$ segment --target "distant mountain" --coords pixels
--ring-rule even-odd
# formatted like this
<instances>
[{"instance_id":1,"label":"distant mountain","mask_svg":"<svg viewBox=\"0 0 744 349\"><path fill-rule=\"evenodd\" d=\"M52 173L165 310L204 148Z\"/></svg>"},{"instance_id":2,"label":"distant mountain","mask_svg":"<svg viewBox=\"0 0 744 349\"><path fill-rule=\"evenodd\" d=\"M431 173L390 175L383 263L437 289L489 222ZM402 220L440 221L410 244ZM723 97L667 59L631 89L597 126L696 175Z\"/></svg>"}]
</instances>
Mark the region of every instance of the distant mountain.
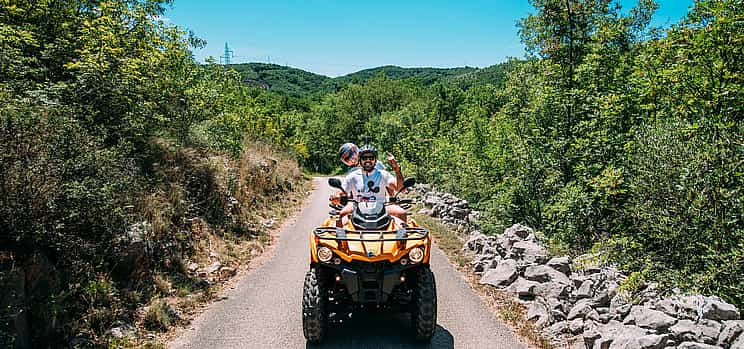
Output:
<instances>
[{"instance_id":1,"label":"distant mountain","mask_svg":"<svg viewBox=\"0 0 744 349\"><path fill-rule=\"evenodd\" d=\"M425 85L430 85L440 81L446 80L476 72L478 68L467 67L447 68L406 68L390 65L363 70L340 77L334 79L341 83L362 83L376 76L383 75L391 79L402 79L415 78Z\"/></svg>"},{"instance_id":2,"label":"distant mountain","mask_svg":"<svg viewBox=\"0 0 744 349\"><path fill-rule=\"evenodd\" d=\"M424 85L431 85L439 82L455 84L466 89L476 85L491 84L501 86L505 80L507 72L520 62L513 60L484 68L465 67L447 68L407 68L395 66L385 66L367 69L336 78L332 78L295 68L273 64L257 63L234 64L229 66L241 74L244 83L270 90L282 92L297 96L303 96L311 94L323 94L336 91L339 87L351 83L363 83L375 77L382 75L390 79L416 79Z\"/></svg>"},{"instance_id":3,"label":"distant mountain","mask_svg":"<svg viewBox=\"0 0 744 349\"><path fill-rule=\"evenodd\" d=\"M243 64L233 64L229 66L240 73L244 83L270 90L284 92L293 95L301 96L316 93L325 93L335 91L335 84L332 78L295 68L273 64L259 63L245 63Z\"/></svg>"}]
</instances>

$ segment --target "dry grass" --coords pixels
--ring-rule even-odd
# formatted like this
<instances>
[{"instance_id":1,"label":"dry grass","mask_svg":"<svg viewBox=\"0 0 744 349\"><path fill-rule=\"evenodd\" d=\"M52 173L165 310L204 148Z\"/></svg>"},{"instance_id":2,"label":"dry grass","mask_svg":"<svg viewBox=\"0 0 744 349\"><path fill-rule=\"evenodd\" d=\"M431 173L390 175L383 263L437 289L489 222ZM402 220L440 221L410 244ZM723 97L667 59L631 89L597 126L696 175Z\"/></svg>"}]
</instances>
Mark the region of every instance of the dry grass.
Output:
<instances>
[{"instance_id":1,"label":"dry grass","mask_svg":"<svg viewBox=\"0 0 744 349\"><path fill-rule=\"evenodd\" d=\"M480 276L472 272L469 264L473 256L462 249L464 243L463 234L450 230L433 218L425 215L413 215L419 224L430 229L437 245L445 253L452 264L465 276L471 287L475 290L494 313L502 320L511 326L517 334L526 340L532 347L542 349L552 349L553 347L547 339L542 336L534 324L526 319L526 310L524 306L514 299L513 294L487 285L483 285L479 283Z\"/></svg>"},{"instance_id":2,"label":"dry grass","mask_svg":"<svg viewBox=\"0 0 744 349\"><path fill-rule=\"evenodd\" d=\"M246 151L240 159L233 159L227 156L172 145L166 140L155 140L152 145L155 161L152 166L153 176L158 179L159 185L142 199L136 209L149 224L145 238L154 242L159 258L145 275L142 301L150 305L140 309L135 324L139 330L136 337L121 341L110 341L117 348L159 347L183 325L187 324L210 302L214 301L236 272L247 269L249 263L263 252L272 239L272 231L279 228L283 219L295 212L311 183L302 174L296 161L263 144L247 142L245 146ZM218 261L222 266L233 268L234 272L203 274L203 269ZM182 319L175 321L167 312L169 307L178 311ZM188 270L191 263L199 264L197 271ZM275 222L270 228L263 224L270 218Z\"/></svg>"},{"instance_id":3,"label":"dry grass","mask_svg":"<svg viewBox=\"0 0 744 349\"><path fill-rule=\"evenodd\" d=\"M164 330L168 328L174 320L171 317L168 311L168 306L165 300L159 299L155 299L146 310L143 319L143 324L147 329L154 330Z\"/></svg>"}]
</instances>

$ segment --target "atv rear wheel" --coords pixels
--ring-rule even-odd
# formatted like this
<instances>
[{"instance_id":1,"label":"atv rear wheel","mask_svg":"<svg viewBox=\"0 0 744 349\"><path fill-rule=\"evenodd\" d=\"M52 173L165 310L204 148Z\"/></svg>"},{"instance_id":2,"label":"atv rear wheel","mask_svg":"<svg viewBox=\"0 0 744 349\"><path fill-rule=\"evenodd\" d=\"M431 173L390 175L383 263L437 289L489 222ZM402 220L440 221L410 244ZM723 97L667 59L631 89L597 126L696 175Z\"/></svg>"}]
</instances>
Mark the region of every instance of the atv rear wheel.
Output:
<instances>
[{"instance_id":1,"label":"atv rear wheel","mask_svg":"<svg viewBox=\"0 0 744 349\"><path fill-rule=\"evenodd\" d=\"M320 269L313 267L306 273L304 284L303 295L303 307L302 311L303 331L304 335L308 342L313 343L317 343L321 342L327 330L326 295L324 281L320 276Z\"/></svg>"},{"instance_id":2,"label":"atv rear wheel","mask_svg":"<svg viewBox=\"0 0 744 349\"><path fill-rule=\"evenodd\" d=\"M436 329L437 309L436 288L434 275L428 267L421 267L417 272L417 280L416 287L414 291L414 307L411 316L412 324L415 331L415 336L418 341L430 341Z\"/></svg>"}]
</instances>

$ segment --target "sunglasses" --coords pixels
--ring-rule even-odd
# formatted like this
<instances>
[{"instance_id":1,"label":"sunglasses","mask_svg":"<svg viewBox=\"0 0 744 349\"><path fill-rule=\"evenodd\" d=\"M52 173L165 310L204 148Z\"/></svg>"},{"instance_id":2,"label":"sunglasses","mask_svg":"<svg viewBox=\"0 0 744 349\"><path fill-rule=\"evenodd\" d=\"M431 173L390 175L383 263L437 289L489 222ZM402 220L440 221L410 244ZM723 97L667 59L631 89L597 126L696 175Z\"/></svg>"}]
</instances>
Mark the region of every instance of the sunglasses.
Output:
<instances>
[{"instance_id":1,"label":"sunglasses","mask_svg":"<svg viewBox=\"0 0 744 349\"><path fill-rule=\"evenodd\" d=\"M363 156L359 158L364 161L365 160L373 160L376 158L373 156Z\"/></svg>"}]
</instances>

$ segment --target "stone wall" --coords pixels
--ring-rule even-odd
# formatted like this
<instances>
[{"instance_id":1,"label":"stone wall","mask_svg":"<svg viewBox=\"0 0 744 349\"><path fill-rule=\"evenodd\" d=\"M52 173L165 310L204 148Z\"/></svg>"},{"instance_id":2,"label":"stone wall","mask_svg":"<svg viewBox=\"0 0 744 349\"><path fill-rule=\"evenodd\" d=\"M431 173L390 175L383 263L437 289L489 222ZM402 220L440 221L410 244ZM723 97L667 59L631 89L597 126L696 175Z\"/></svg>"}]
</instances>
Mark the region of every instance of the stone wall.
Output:
<instances>
[{"instance_id":1,"label":"stone wall","mask_svg":"<svg viewBox=\"0 0 744 349\"><path fill-rule=\"evenodd\" d=\"M534 321L543 334L559 347L602 349L643 349L647 348L670 349L744 349L744 323L737 308L715 296L687 295L676 292L661 292L656 284L642 284L640 293L632 296L620 291L620 286L627 276L613 266L599 266L591 254L572 259L567 256L550 256L545 246L531 228L516 224L497 236L486 236L477 229L478 212L470 208L467 202L447 193L439 192L426 185L417 185L413 190L426 207L418 212L440 219L444 224L468 237L463 247L473 253L472 272L481 275L480 283L513 292L516 299L527 306L527 320Z\"/></svg>"}]
</instances>

